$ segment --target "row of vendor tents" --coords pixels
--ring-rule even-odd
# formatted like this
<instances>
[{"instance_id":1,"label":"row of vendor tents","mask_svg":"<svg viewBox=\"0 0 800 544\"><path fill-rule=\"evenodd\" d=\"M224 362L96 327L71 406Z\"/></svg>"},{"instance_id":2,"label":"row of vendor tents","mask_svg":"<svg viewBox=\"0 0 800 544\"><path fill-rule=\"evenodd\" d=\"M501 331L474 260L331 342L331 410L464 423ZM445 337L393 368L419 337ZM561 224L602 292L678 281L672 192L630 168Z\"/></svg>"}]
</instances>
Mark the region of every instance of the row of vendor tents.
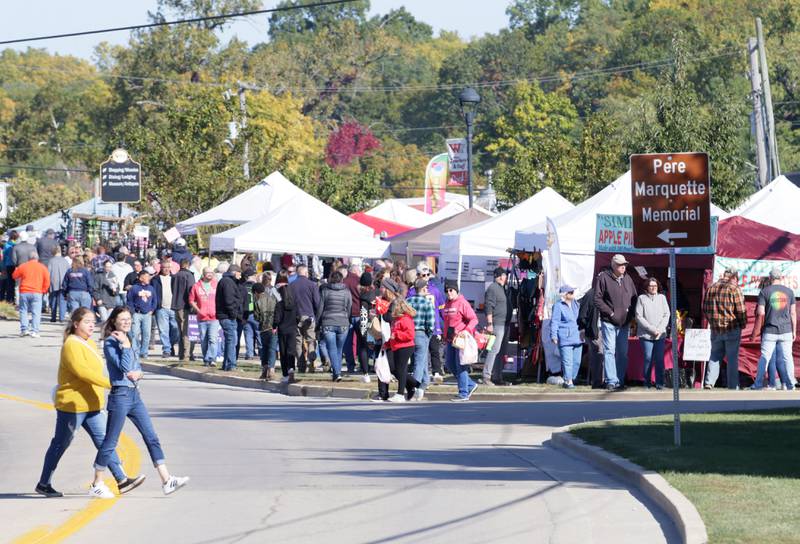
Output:
<instances>
[{"instance_id":1,"label":"row of vendor tents","mask_svg":"<svg viewBox=\"0 0 800 544\"><path fill-rule=\"evenodd\" d=\"M320 256L379 258L394 254L439 257L440 275L454 275L467 269L465 263L478 260L485 269L507 256L510 248L531 251L546 248L547 218L555 225L560 247L563 280L583 291L589 287L594 271L596 218L598 214L631 215L631 183L629 171L582 203L575 206L549 187L498 215L478 207L469 208L465 196L447 194L447 204L434 215L422 212L423 199L389 199L373 209L348 217L301 190L277 171L248 190L205 212L176 224L181 234L195 234L198 228L224 225L234 227L210 237L210 250L214 252L248 252L314 254ZM722 219L734 214L794 234L800 234L800 216L794 208L800 198L800 188L781 175L730 213L712 204L712 215Z\"/></svg>"}]
</instances>

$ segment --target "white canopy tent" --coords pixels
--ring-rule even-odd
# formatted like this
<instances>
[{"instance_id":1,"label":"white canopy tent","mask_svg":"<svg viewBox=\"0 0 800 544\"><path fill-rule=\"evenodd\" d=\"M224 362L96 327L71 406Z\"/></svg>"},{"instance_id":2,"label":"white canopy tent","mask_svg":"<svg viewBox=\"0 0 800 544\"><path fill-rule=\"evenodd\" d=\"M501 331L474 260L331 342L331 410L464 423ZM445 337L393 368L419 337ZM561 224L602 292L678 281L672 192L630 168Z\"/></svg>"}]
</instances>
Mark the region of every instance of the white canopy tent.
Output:
<instances>
[{"instance_id":1,"label":"white canopy tent","mask_svg":"<svg viewBox=\"0 0 800 544\"><path fill-rule=\"evenodd\" d=\"M81 214L114 217L119 216L119 207L117 203L106 203L96 197L70 207L64 209L71 214ZM63 229L63 224L61 212L59 211L21 226L14 230L23 230L28 225L32 225L34 231L38 233L43 233L49 229L59 232ZM137 212L124 205L122 205L122 217L136 216Z\"/></svg>"},{"instance_id":2,"label":"white canopy tent","mask_svg":"<svg viewBox=\"0 0 800 544\"><path fill-rule=\"evenodd\" d=\"M548 216L555 216L574 208L573 204L548 187L524 201L494 217L477 224L443 234L440 239L441 260L456 262L462 256L489 257L502 257L508 249L514 246L514 231L522 226L538 224Z\"/></svg>"},{"instance_id":3,"label":"white canopy tent","mask_svg":"<svg viewBox=\"0 0 800 544\"><path fill-rule=\"evenodd\" d=\"M292 253L323 256L379 258L389 255L389 243L375 238L373 229L342 214L313 197L298 189L299 194L268 215L210 237L210 251L282 253Z\"/></svg>"},{"instance_id":4,"label":"white canopy tent","mask_svg":"<svg viewBox=\"0 0 800 544\"><path fill-rule=\"evenodd\" d=\"M629 171L593 196L570 210L559 215L549 215L555 224L560 250L562 280L582 293L590 288L594 269L596 218L597 214L632 215L631 177ZM516 231L514 245L515 249L524 250L545 249L547 245L547 229L545 220L531 227ZM725 211L712 204L711 215L723 219L729 216Z\"/></svg>"},{"instance_id":5,"label":"white canopy tent","mask_svg":"<svg viewBox=\"0 0 800 544\"><path fill-rule=\"evenodd\" d=\"M390 199L383 202L377 206L366 211L365 214L385 220L390 221L415 228L423 227L437 220L432 218L433 216L411 207L395 199Z\"/></svg>"},{"instance_id":6,"label":"white canopy tent","mask_svg":"<svg viewBox=\"0 0 800 544\"><path fill-rule=\"evenodd\" d=\"M781 175L763 188L749 197L745 202L731 212L731 215L738 215L760 223L796 234L800 234L800 213L798 213L797 203L800 202L800 189L786 177Z\"/></svg>"},{"instance_id":7,"label":"white canopy tent","mask_svg":"<svg viewBox=\"0 0 800 544\"><path fill-rule=\"evenodd\" d=\"M176 226L182 234L195 234L198 227L216 225L234 225L243 224L271 213L300 193L306 194L289 181L280 172L274 172L266 178L249 189L213 208L184 221L179 222Z\"/></svg>"}]
</instances>

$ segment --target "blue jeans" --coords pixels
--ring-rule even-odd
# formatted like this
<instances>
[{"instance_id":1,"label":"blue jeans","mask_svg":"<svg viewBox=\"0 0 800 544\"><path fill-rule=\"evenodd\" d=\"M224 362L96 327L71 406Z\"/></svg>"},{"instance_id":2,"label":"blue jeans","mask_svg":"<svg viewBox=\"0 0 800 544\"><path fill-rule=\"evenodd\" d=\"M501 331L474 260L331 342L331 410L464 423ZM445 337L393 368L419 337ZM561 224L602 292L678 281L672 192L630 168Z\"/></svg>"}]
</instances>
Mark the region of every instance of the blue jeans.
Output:
<instances>
[{"instance_id":1,"label":"blue jeans","mask_svg":"<svg viewBox=\"0 0 800 544\"><path fill-rule=\"evenodd\" d=\"M70 314L80 307L83 307L91 309L92 305L92 299L90 293L86 291L69 291L67 295L68 305L68 309Z\"/></svg>"},{"instance_id":2,"label":"blue jeans","mask_svg":"<svg viewBox=\"0 0 800 544\"><path fill-rule=\"evenodd\" d=\"M42 306L42 293L19 293L19 306L20 328L23 333L29 328L34 333L38 333L40 329ZM32 322L29 327L29 311L32 315Z\"/></svg>"},{"instance_id":3,"label":"blue jeans","mask_svg":"<svg viewBox=\"0 0 800 544\"><path fill-rule=\"evenodd\" d=\"M327 350L328 356L330 360L334 378L338 378L341 373L342 356L345 340L348 334L348 327L344 326L326 326L322 328L322 340Z\"/></svg>"},{"instance_id":4,"label":"blue jeans","mask_svg":"<svg viewBox=\"0 0 800 544\"><path fill-rule=\"evenodd\" d=\"M259 323L255 318L253 314L249 314L248 318L243 324L243 328L246 351L245 357L255 357L257 349L260 352L262 345L259 331L260 327Z\"/></svg>"},{"instance_id":5,"label":"blue jeans","mask_svg":"<svg viewBox=\"0 0 800 544\"><path fill-rule=\"evenodd\" d=\"M794 366L792 354L792 332L783 334L765 333L762 334L761 353L758 363L757 373L754 386L757 388L763 387L763 381L768 362L772 359L777 346L778 358L776 362L777 369L783 384L789 388L794 388Z\"/></svg>"},{"instance_id":6,"label":"blue jeans","mask_svg":"<svg viewBox=\"0 0 800 544\"><path fill-rule=\"evenodd\" d=\"M179 341L179 332L174 310L164 308L159 308L155 311L156 323L158 328L160 340L162 345L162 355L167 356L173 351L173 346Z\"/></svg>"},{"instance_id":7,"label":"blue jeans","mask_svg":"<svg viewBox=\"0 0 800 544\"><path fill-rule=\"evenodd\" d=\"M664 372L665 366L664 362L665 346L665 336L656 340L651 340L644 338L640 338L640 343L642 347L644 360L643 375L644 384L648 386L652 383L652 374L653 366L655 366L655 382L656 386L663 386L664 382Z\"/></svg>"},{"instance_id":8,"label":"blue jeans","mask_svg":"<svg viewBox=\"0 0 800 544\"><path fill-rule=\"evenodd\" d=\"M719 376L719 368L724 357L727 361L727 381L729 389L737 389L739 385L738 360L738 355L741 339L741 329L737 329L723 333L719 333L711 332L711 337L712 347L706 375L705 385L713 387L716 383Z\"/></svg>"},{"instance_id":9,"label":"blue jeans","mask_svg":"<svg viewBox=\"0 0 800 544\"><path fill-rule=\"evenodd\" d=\"M108 414L108 422L106 434L95 460L94 467L98 470L104 470L115 455L115 450L126 419L129 417L139 431L155 467L165 463L165 457L146 408L142 400L137 387L119 386L114 386L109 395L107 408Z\"/></svg>"},{"instance_id":10,"label":"blue jeans","mask_svg":"<svg viewBox=\"0 0 800 544\"><path fill-rule=\"evenodd\" d=\"M492 349L487 352L485 359L483 371L483 378L485 382L492 380L499 382L503 380L502 371L502 361L498 368L495 368L496 358L500 353L505 334L505 323L493 324L493 330L492 334L496 337Z\"/></svg>"},{"instance_id":11,"label":"blue jeans","mask_svg":"<svg viewBox=\"0 0 800 544\"><path fill-rule=\"evenodd\" d=\"M45 455L44 464L39 483L46 485L51 483L52 476L62 456L71 443L78 428L83 427L89 435L95 447L99 450L103 444L106 433L107 420L105 412L101 411L74 413L57 410L55 434ZM117 454L112 450L107 463L117 482L125 481L126 477Z\"/></svg>"},{"instance_id":12,"label":"blue jeans","mask_svg":"<svg viewBox=\"0 0 800 544\"><path fill-rule=\"evenodd\" d=\"M470 392L477 384L469 377L469 365L461 365L459 361L459 350L448 343L446 347L446 354L445 361L448 369L457 377L458 385L458 396L466 399Z\"/></svg>"},{"instance_id":13,"label":"blue jeans","mask_svg":"<svg viewBox=\"0 0 800 544\"><path fill-rule=\"evenodd\" d=\"M420 389L426 389L430 382L430 376L428 368L429 356L428 352L429 348L429 336L423 331L415 331L415 344L413 358L413 377L419 384Z\"/></svg>"},{"instance_id":14,"label":"blue jeans","mask_svg":"<svg viewBox=\"0 0 800 544\"><path fill-rule=\"evenodd\" d=\"M624 382L627 369L628 357L627 358L629 326L619 327L611 323L601 321L601 328L604 352L604 366L606 382L607 385L619 385Z\"/></svg>"},{"instance_id":15,"label":"blue jeans","mask_svg":"<svg viewBox=\"0 0 800 544\"><path fill-rule=\"evenodd\" d=\"M144 314L135 312L132 317L132 326L130 334L134 353L138 353L140 358L146 358L148 353L152 323L152 313Z\"/></svg>"},{"instance_id":16,"label":"blue jeans","mask_svg":"<svg viewBox=\"0 0 800 544\"><path fill-rule=\"evenodd\" d=\"M198 320L201 342L201 348L204 364L208 365L216 360L217 353L217 343L220 327L218 320L208 320L202 321Z\"/></svg>"},{"instance_id":17,"label":"blue jeans","mask_svg":"<svg viewBox=\"0 0 800 544\"><path fill-rule=\"evenodd\" d=\"M260 331L260 358L262 367L273 369L276 363L278 347L278 334L274 333L270 330Z\"/></svg>"},{"instance_id":18,"label":"blue jeans","mask_svg":"<svg viewBox=\"0 0 800 544\"><path fill-rule=\"evenodd\" d=\"M558 345L559 352L562 364L562 373L564 381L570 383L576 379L581 365L582 350L583 344L579 344L577 345Z\"/></svg>"},{"instance_id":19,"label":"blue jeans","mask_svg":"<svg viewBox=\"0 0 800 544\"><path fill-rule=\"evenodd\" d=\"M350 325L344 343L343 356L347 363L347 368L349 373L354 373L355 371L356 352L353 347L354 343L354 336L356 335L356 331L360 326L360 316L350 317Z\"/></svg>"},{"instance_id":20,"label":"blue jeans","mask_svg":"<svg viewBox=\"0 0 800 544\"><path fill-rule=\"evenodd\" d=\"M224 358L222 368L224 370L232 370L236 368L237 364L236 358L237 332L238 334L237 320L233 319L223 319L219 321L224 334L224 348L223 352Z\"/></svg>"},{"instance_id":21,"label":"blue jeans","mask_svg":"<svg viewBox=\"0 0 800 544\"><path fill-rule=\"evenodd\" d=\"M56 291L51 291L49 297L49 303L51 310L51 322L62 321L68 317L67 312L67 302L63 295L64 295L63 291L58 290Z\"/></svg>"}]
</instances>

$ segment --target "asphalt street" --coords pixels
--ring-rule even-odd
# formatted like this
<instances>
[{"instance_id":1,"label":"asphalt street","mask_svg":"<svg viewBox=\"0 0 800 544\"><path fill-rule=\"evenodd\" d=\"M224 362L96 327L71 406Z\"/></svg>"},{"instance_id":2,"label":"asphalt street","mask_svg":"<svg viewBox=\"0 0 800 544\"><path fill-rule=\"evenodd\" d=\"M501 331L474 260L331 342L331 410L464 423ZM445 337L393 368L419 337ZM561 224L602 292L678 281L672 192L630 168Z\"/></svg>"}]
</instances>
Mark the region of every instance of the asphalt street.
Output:
<instances>
[{"instance_id":1,"label":"asphalt street","mask_svg":"<svg viewBox=\"0 0 800 544\"><path fill-rule=\"evenodd\" d=\"M142 487L99 509L86 495L95 451L86 434L81 432L63 458L52 485L68 495L61 499L45 499L32 494L54 426L54 412L46 409L58 364L60 329L47 324L41 338L19 338L16 322L0 322L0 468L0 542L32 542L43 535L59 535L66 543L145 542L229 543L274 541L288 543L507 543L678 542L677 533L663 514L636 493L587 465L546 445L554 428L579 421L668 413L672 403L619 401L583 402L427 403L396 405L286 397L277 394L147 375L141 388L173 473L192 477L188 486L169 498L164 496L137 430L129 422L125 430L139 452L125 454L130 465L137 456L148 479ZM770 401L685 402L685 411L751 408L797 404L799 398L778 391Z\"/></svg>"}]
</instances>

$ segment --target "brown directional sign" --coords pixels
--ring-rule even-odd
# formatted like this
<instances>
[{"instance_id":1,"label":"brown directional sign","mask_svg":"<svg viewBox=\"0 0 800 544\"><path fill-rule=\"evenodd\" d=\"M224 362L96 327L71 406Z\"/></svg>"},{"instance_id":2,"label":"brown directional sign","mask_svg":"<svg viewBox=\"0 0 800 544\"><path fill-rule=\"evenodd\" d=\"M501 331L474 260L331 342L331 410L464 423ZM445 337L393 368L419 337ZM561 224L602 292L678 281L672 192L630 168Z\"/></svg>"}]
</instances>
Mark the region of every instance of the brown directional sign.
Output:
<instances>
[{"instance_id":1,"label":"brown directional sign","mask_svg":"<svg viewBox=\"0 0 800 544\"><path fill-rule=\"evenodd\" d=\"M667 153L661 154L639 154L630 156L632 193L633 243L635 248L644 249L692 247L704 247L711 243L710 187L709 159L706 153Z\"/></svg>"}]
</instances>

